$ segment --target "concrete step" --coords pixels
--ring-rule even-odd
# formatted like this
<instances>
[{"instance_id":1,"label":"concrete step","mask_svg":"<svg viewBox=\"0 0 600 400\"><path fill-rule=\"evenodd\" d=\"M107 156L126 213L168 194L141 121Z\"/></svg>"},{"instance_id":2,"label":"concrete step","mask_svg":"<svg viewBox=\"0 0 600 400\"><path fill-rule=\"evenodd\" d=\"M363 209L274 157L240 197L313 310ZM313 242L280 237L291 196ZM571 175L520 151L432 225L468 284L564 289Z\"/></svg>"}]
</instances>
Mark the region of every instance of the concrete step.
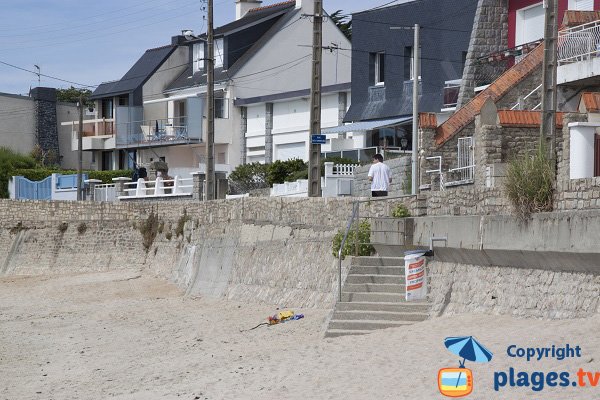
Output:
<instances>
[{"instance_id":1,"label":"concrete step","mask_svg":"<svg viewBox=\"0 0 600 400\"><path fill-rule=\"evenodd\" d=\"M370 330L383 329L395 327L399 327L413 324L415 321L400 321L378 320L331 320L329 325L329 329L357 330Z\"/></svg>"},{"instance_id":2,"label":"concrete step","mask_svg":"<svg viewBox=\"0 0 600 400\"><path fill-rule=\"evenodd\" d=\"M351 335L361 335L368 334L373 332L373 330L356 330L334 329L328 329L326 333L325 334L325 338L332 338Z\"/></svg>"},{"instance_id":3,"label":"concrete step","mask_svg":"<svg viewBox=\"0 0 600 400\"><path fill-rule=\"evenodd\" d=\"M349 274L346 279L345 283L348 284L376 283L381 284L405 284L405 279L403 275L387 275L365 274Z\"/></svg>"},{"instance_id":4,"label":"concrete step","mask_svg":"<svg viewBox=\"0 0 600 400\"><path fill-rule=\"evenodd\" d=\"M376 256L372 257L360 257L354 257L352 263L353 265L366 266L404 266L404 257L380 257Z\"/></svg>"},{"instance_id":5,"label":"concrete step","mask_svg":"<svg viewBox=\"0 0 600 400\"><path fill-rule=\"evenodd\" d=\"M346 292L350 292L355 293L355 292L378 293L405 293L405 284L390 284L368 283L363 283L361 284L345 284L343 290Z\"/></svg>"},{"instance_id":6,"label":"concrete step","mask_svg":"<svg viewBox=\"0 0 600 400\"><path fill-rule=\"evenodd\" d=\"M360 302L338 302L336 305L336 311L377 311L400 312L415 312L428 313L431 303L423 302L408 302L404 301L396 302Z\"/></svg>"},{"instance_id":7,"label":"concrete step","mask_svg":"<svg viewBox=\"0 0 600 400\"><path fill-rule=\"evenodd\" d=\"M349 274L375 275L404 275L404 266L362 266L352 265L350 269Z\"/></svg>"},{"instance_id":8,"label":"concrete step","mask_svg":"<svg viewBox=\"0 0 600 400\"><path fill-rule=\"evenodd\" d=\"M429 316L425 313L421 312L399 312L377 311L336 311L331 319L339 321L346 320L368 320L391 321L412 321L417 322L426 320Z\"/></svg>"},{"instance_id":9,"label":"concrete step","mask_svg":"<svg viewBox=\"0 0 600 400\"><path fill-rule=\"evenodd\" d=\"M367 292L351 292L343 291L341 301L344 302L361 302L382 303L380 302L389 303L393 303L406 302L404 293L389 293Z\"/></svg>"}]
</instances>

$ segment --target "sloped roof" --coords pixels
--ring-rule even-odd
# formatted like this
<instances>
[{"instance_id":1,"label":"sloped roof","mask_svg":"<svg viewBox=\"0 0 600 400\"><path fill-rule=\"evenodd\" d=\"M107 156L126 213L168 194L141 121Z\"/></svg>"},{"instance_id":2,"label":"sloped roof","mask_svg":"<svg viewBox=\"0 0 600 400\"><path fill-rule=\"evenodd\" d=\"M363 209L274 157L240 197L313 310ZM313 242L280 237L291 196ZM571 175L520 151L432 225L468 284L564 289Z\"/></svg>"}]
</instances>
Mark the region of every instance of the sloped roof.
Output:
<instances>
[{"instance_id":1,"label":"sloped roof","mask_svg":"<svg viewBox=\"0 0 600 400\"><path fill-rule=\"evenodd\" d=\"M500 126L513 127L523 127L536 128L541 126L541 111L521 110L498 110L498 118ZM563 123L564 112L556 112L556 123L557 127L562 127Z\"/></svg>"},{"instance_id":2,"label":"sloped roof","mask_svg":"<svg viewBox=\"0 0 600 400\"><path fill-rule=\"evenodd\" d=\"M438 146L444 144L465 127L471 123L480 112L482 107L487 99L490 98L495 102L499 100L537 68L541 65L543 60L544 46L542 43L522 60L504 73L484 90L478 94L469 102L464 106L458 110L446 121L438 127L435 141Z\"/></svg>"},{"instance_id":3,"label":"sloped roof","mask_svg":"<svg viewBox=\"0 0 600 400\"><path fill-rule=\"evenodd\" d=\"M581 103L585 110L581 110L589 113L596 113L600 112L600 93L596 92L583 92L581 99Z\"/></svg>"},{"instance_id":4,"label":"sloped roof","mask_svg":"<svg viewBox=\"0 0 600 400\"><path fill-rule=\"evenodd\" d=\"M562 27L565 28L577 26L596 21L600 20L600 11L585 11L567 10L564 14L562 23Z\"/></svg>"},{"instance_id":5,"label":"sloped roof","mask_svg":"<svg viewBox=\"0 0 600 400\"><path fill-rule=\"evenodd\" d=\"M177 46L173 45L169 45L147 50L120 80L103 83L97 87L90 98L95 99L128 93L135 90L146 82L152 75L172 53Z\"/></svg>"},{"instance_id":6,"label":"sloped roof","mask_svg":"<svg viewBox=\"0 0 600 400\"><path fill-rule=\"evenodd\" d=\"M281 17L273 26L281 22L287 22L293 13L287 14L290 10L295 10L295 0L252 9L242 18L215 29L215 35L223 35L238 30L243 29L268 20ZM272 27L256 42L227 70L220 68L215 68L215 82L225 81L230 79L245 63L255 48L262 46L277 31ZM165 91L169 91L204 85L207 83L207 76L205 71L192 72L192 66L190 65L172 83L168 85ZM201 38L206 36L202 34Z\"/></svg>"}]
</instances>

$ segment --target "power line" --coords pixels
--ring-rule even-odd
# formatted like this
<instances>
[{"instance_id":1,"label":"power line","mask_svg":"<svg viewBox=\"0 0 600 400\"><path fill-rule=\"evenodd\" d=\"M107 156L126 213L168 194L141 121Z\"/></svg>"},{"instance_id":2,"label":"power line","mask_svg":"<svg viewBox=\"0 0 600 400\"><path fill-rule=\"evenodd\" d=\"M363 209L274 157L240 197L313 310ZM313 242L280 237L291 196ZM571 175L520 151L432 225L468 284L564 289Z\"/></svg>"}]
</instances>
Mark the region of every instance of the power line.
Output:
<instances>
[{"instance_id":1,"label":"power line","mask_svg":"<svg viewBox=\"0 0 600 400\"><path fill-rule=\"evenodd\" d=\"M67 80L49 75L39 73L39 75L48 78L72 84L83 87L93 88L97 86L98 85L88 85L72 81ZM20 70L34 74L37 76L39 72L32 71L25 68L19 67L15 65L2 61L0 61L0 65L1 64Z\"/></svg>"}]
</instances>

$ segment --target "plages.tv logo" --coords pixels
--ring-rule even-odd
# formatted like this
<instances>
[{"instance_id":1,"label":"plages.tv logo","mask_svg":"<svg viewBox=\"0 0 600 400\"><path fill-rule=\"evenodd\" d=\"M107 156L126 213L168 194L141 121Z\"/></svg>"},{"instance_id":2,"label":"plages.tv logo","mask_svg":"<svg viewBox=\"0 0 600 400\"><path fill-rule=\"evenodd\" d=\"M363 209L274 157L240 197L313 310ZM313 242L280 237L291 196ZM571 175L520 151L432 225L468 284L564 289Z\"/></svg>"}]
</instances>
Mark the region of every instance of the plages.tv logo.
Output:
<instances>
[{"instance_id":1,"label":"plages.tv logo","mask_svg":"<svg viewBox=\"0 0 600 400\"><path fill-rule=\"evenodd\" d=\"M484 363L491 361L493 354L472 336L464 336L462 337L449 337L444 340L444 344L448 350L462 358L458 368L444 368L439 370L438 375L438 388L441 394L448 397L461 397L469 395L473 390L473 375L471 370L465 367L465 361Z\"/></svg>"}]
</instances>

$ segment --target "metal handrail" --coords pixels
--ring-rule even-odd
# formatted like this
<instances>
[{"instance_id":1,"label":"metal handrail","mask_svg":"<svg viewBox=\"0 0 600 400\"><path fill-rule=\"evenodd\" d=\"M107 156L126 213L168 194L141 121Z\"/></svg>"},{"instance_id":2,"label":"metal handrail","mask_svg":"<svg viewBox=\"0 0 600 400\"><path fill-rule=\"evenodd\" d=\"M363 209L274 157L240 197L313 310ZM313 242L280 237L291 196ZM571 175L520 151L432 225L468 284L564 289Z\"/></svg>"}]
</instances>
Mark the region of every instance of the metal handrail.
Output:
<instances>
[{"instance_id":1,"label":"metal handrail","mask_svg":"<svg viewBox=\"0 0 600 400\"><path fill-rule=\"evenodd\" d=\"M353 210L351 215L348 221L347 228L339 248L338 253L338 301L341 301L342 295L342 254L344 246L357 213L359 205L358 201L355 201L353 205Z\"/></svg>"},{"instance_id":2,"label":"metal handrail","mask_svg":"<svg viewBox=\"0 0 600 400\"><path fill-rule=\"evenodd\" d=\"M360 219L359 208L361 203L366 203L382 201L386 201L400 199L405 199L413 196L411 195L401 195L403 196L383 197L372 198L361 200L355 200L353 203L352 213L348 220L347 227L338 251L338 301L341 301L342 289L342 253L350 231L354 222ZM356 255L358 255L358 245L367 243L358 242L358 232L355 238L355 243ZM362 218L374 218L366 216ZM357 232L359 227L357 223Z\"/></svg>"}]
</instances>

